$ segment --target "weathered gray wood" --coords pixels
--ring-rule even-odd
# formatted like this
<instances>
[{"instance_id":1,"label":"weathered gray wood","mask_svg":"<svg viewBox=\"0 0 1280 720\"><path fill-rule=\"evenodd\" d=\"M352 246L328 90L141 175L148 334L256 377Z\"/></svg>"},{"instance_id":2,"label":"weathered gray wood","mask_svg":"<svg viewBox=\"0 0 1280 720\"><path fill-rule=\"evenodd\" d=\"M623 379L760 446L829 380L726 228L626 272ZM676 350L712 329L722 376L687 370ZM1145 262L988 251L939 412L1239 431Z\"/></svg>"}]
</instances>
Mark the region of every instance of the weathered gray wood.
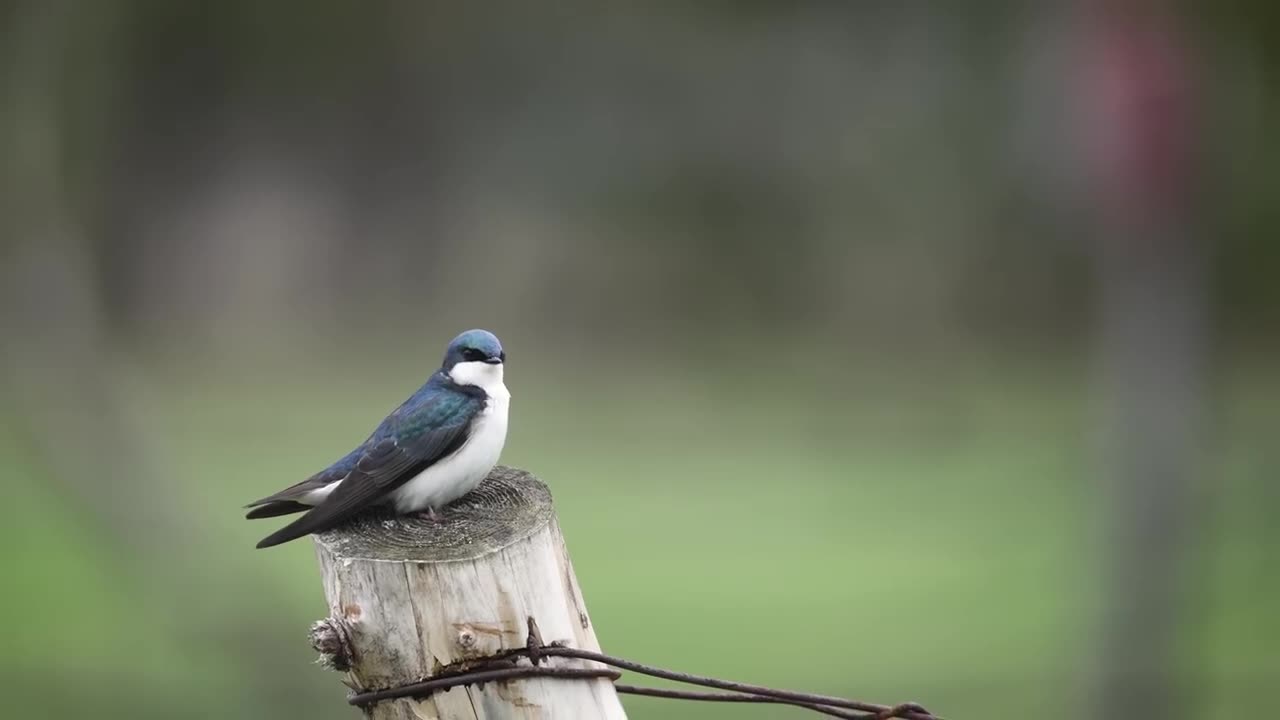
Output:
<instances>
[{"instance_id":1,"label":"weathered gray wood","mask_svg":"<svg viewBox=\"0 0 1280 720\"><path fill-rule=\"evenodd\" d=\"M452 663L525 646L530 616L536 621L545 642L562 641L575 648L600 650L545 485L527 472L500 466L474 491L440 513L436 520L418 516L372 515L315 538L325 593L332 618L340 619L349 631L348 684L366 691L421 681ZM366 710L366 716L375 720L551 718L626 718L613 686L607 679L575 680L528 678L446 690L423 700L403 699L382 702ZM549 662L568 667L590 667L590 663L555 658Z\"/></svg>"}]
</instances>

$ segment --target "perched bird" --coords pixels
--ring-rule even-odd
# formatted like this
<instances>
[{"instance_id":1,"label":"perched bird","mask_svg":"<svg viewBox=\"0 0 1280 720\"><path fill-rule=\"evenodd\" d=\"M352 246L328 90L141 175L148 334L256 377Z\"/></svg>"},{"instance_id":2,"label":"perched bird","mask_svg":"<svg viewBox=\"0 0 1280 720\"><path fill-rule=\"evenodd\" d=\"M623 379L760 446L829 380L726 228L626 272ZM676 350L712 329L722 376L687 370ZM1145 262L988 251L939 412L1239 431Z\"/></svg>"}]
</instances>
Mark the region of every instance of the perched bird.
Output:
<instances>
[{"instance_id":1,"label":"perched bird","mask_svg":"<svg viewBox=\"0 0 1280 720\"><path fill-rule=\"evenodd\" d=\"M485 330L465 331L450 342L441 367L417 391L387 417L362 444L324 470L284 490L249 504L248 519L265 518L306 511L305 515L258 542L257 548L268 548L309 534L325 531L376 505L389 505L402 514L425 511L434 516L435 511L478 486L497 462L505 442L510 394L504 384L505 353L497 337Z\"/></svg>"}]
</instances>

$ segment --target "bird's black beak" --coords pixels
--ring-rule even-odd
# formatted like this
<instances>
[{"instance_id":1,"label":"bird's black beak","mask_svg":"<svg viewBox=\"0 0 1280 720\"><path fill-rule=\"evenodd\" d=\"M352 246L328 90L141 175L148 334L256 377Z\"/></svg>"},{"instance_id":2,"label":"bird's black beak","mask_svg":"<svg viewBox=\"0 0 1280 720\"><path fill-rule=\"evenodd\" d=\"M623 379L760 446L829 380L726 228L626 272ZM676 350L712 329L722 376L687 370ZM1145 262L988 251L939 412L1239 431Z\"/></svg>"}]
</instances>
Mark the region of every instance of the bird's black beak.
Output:
<instances>
[{"instance_id":1,"label":"bird's black beak","mask_svg":"<svg viewBox=\"0 0 1280 720\"><path fill-rule=\"evenodd\" d=\"M494 365L503 363L503 358L499 356L486 358L483 362L487 364Z\"/></svg>"}]
</instances>

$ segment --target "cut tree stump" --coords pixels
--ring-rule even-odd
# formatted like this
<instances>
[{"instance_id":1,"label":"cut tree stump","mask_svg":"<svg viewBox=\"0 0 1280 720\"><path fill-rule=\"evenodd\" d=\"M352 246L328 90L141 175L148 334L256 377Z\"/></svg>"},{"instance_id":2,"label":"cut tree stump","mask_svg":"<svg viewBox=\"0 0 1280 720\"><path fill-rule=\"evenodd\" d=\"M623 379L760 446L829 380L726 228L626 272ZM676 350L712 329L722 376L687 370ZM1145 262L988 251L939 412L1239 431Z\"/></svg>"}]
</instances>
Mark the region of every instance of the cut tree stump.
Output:
<instances>
[{"instance_id":1,"label":"cut tree stump","mask_svg":"<svg viewBox=\"0 0 1280 720\"><path fill-rule=\"evenodd\" d=\"M529 472L498 466L477 489L440 512L436 520L416 515L371 514L315 537L324 590L331 614L313 629L313 641L326 663L347 673L346 684L361 692L397 687L435 677L471 661L527 646L531 618L546 643L560 642L577 649L600 650L555 514L549 489ZM529 677L435 691L429 697L390 699L365 707L366 717L378 720L550 718L626 718L611 680ZM602 668L595 663L548 657L541 662L559 667Z\"/></svg>"}]
</instances>

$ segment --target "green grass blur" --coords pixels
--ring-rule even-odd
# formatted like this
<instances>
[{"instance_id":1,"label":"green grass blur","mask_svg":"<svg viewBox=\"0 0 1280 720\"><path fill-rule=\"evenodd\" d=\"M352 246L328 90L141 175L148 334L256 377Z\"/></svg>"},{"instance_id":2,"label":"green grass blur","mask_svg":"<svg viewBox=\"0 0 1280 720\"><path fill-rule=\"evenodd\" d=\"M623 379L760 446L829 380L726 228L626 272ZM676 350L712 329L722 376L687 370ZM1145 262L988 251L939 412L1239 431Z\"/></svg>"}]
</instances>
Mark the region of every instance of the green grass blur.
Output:
<instances>
[{"instance_id":1,"label":"green grass blur","mask_svg":"<svg viewBox=\"0 0 1280 720\"><path fill-rule=\"evenodd\" d=\"M1088 391L1083 372L1065 363L1006 361L936 371L811 365L811 360L783 358L752 370L655 364L620 369L624 382L513 362L508 375L515 403L505 463L533 470L549 483L598 635L606 650L640 661L741 680L887 702L915 699L949 718L1067 718L1083 708L1099 593L1100 501L1089 452ZM7 643L0 660L9 717L236 718L354 718L338 676L313 665L304 630L325 612L312 549L306 540L264 553L252 545L278 521L244 522L240 505L324 466L361 437L426 374L417 366L376 367L356 359L297 369L279 363L228 370L173 363L147 367L137 401L165 477L136 513L136 534L105 528L50 483L11 416L0 428L0 464L8 507L0 526L9 582L0 599ZM1222 719L1253 713L1280 669L1272 641L1280 630L1280 577L1273 565L1280 525L1262 511L1280 455L1274 442L1280 386L1263 368L1240 366L1218 383L1203 508L1180 647L1187 681L1205 704L1195 715ZM631 718L807 717L799 711L626 698ZM128 469L104 468L101 482L133 483Z\"/></svg>"}]
</instances>

